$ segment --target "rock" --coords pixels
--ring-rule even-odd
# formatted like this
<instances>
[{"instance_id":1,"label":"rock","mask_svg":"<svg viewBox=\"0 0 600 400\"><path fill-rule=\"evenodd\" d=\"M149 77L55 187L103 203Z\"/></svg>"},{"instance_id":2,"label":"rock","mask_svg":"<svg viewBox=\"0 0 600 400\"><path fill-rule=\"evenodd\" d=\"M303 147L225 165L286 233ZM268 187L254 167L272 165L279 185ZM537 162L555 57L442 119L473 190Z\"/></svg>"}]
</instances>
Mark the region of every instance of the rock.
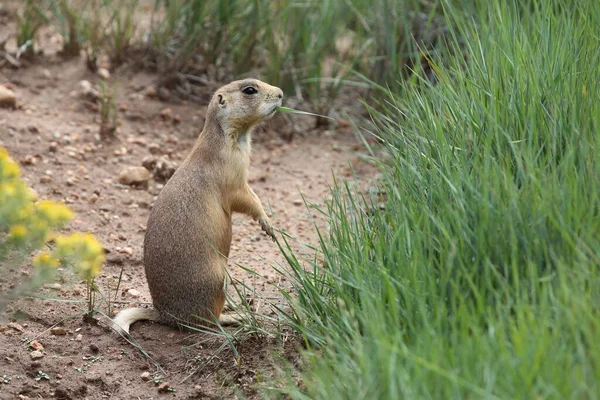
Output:
<instances>
[{"instance_id":1,"label":"rock","mask_svg":"<svg viewBox=\"0 0 600 400\"><path fill-rule=\"evenodd\" d=\"M159 158L150 156L143 158L142 165L151 172L154 178L157 182L164 183L170 179L177 169L178 165L172 161L171 161L165 156Z\"/></svg>"},{"instance_id":2,"label":"rock","mask_svg":"<svg viewBox=\"0 0 600 400\"><path fill-rule=\"evenodd\" d=\"M298 206L300 206L304 204L302 200L298 199L293 201L293 205Z\"/></svg>"},{"instance_id":3,"label":"rock","mask_svg":"<svg viewBox=\"0 0 600 400\"><path fill-rule=\"evenodd\" d=\"M157 95L157 91L155 87L153 86L149 86L144 92L145 96L146 96L149 98L155 98Z\"/></svg>"},{"instance_id":4,"label":"rock","mask_svg":"<svg viewBox=\"0 0 600 400\"><path fill-rule=\"evenodd\" d=\"M147 184L150 177L150 172L146 168L142 167L128 167L121 172L118 177L118 182L125 185L136 185Z\"/></svg>"},{"instance_id":5,"label":"rock","mask_svg":"<svg viewBox=\"0 0 600 400\"><path fill-rule=\"evenodd\" d=\"M94 343L91 343L89 346L90 350L94 353L97 353L99 351L99 347Z\"/></svg>"},{"instance_id":6,"label":"rock","mask_svg":"<svg viewBox=\"0 0 600 400\"><path fill-rule=\"evenodd\" d=\"M43 351L44 349L43 345L38 341L36 340L34 340L30 342L29 345L34 351Z\"/></svg>"},{"instance_id":7,"label":"rock","mask_svg":"<svg viewBox=\"0 0 600 400\"><path fill-rule=\"evenodd\" d=\"M142 165L149 171L153 171L153 170L155 167L158 160L158 158L154 157L145 157L142 161Z\"/></svg>"},{"instance_id":8,"label":"rock","mask_svg":"<svg viewBox=\"0 0 600 400\"><path fill-rule=\"evenodd\" d=\"M121 147L121 148L114 151L113 154L113 155L118 156L123 156L128 154L128 152L127 148L123 147Z\"/></svg>"},{"instance_id":9,"label":"rock","mask_svg":"<svg viewBox=\"0 0 600 400\"><path fill-rule=\"evenodd\" d=\"M97 202L99 198L98 194L94 193L93 194L89 196L87 200L89 204L93 204Z\"/></svg>"},{"instance_id":10,"label":"rock","mask_svg":"<svg viewBox=\"0 0 600 400\"><path fill-rule=\"evenodd\" d=\"M170 387L170 384L168 382L164 382L159 385L158 386L157 388L159 392L164 393L162 392L167 392Z\"/></svg>"},{"instance_id":11,"label":"rock","mask_svg":"<svg viewBox=\"0 0 600 400\"><path fill-rule=\"evenodd\" d=\"M145 371L147 372L143 372L140 376L140 378L144 381L149 381L151 376L150 373L151 372Z\"/></svg>"},{"instance_id":12,"label":"rock","mask_svg":"<svg viewBox=\"0 0 600 400\"><path fill-rule=\"evenodd\" d=\"M39 350L35 350L30 353L30 358L33 360L37 360L43 358L44 356L43 352Z\"/></svg>"},{"instance_id":13,"label":"rock","mask_svg":"<svg viewBox=\"0 0 600 400\"><path fill-rule=\"evenodd\" d=\"M132 297L136 298L140 297L141 293L138 290L134 289L129 289L128 291L127 289L127 294L128 294Z\"/></svg>"},{"instance_id":14,"label":"rock","mask_svg":"<svg viewBox=\"0 0 600 400\"><path fill-rule=\"evenodd\" d=\"M154 155L157 155L162 153L162 149L160 145L156 143L151 143L148 147L149 152Z\"/></svg>"},{"instance_id":15,"label":"rock","mask_svg":"<svg viewBox=\"0 0 600 400\"><path fill-rule=\"evenodd\" d=\"M124 264L126 260L124 256L122 254L114 253L110 253L106 255L106 262L110 264L120 265Z\"/></svg>"},{"instance_id":16,"label":"rock","mask_svg":"<svg viewBox=\"0 0 600 400\"><path fill-rule=\"evenodd\" d=\"M68 389L62 387L58 387L55 389L54 396L55 398L62 399L72 399L73 397L71 393L70 393Z\"/></svg>"},{"instance_id":17,"label":"rock","mask_svg":"<svg viewBox=\"0 0 600 400\"><path fill-rule=\"evenodd\" d=\"M19 324L14 322L11 322L7 324L7 327L17 331L20 332L24 332L24 331L23 327Z\"/></svg>"},{"instance_id":18,"label":"rock","mask_svg":"<svg viewBox=\"0 0 600 400\"><path fill-rule=\"evenodd\" d=\"M83 338L82 334L78 334L77 336L76 334L75 341L81 342Z\"/></svg>"},{"instance_id":19,"label":"rock","mask_svg":"<svg viewBox=\"0 0 600 400\"><path fill-rule=\"evenodd\" d=\"M203 390L201 385L198 384L193 387L196 397L201 398L207 397Z\"/></svg>"},{"instance_id":20,"label":"rock","mask_svg":"<svg viewBox=\"0 0 600 400\"><path fill-rule=\"evenodd\" d=\"M0 108L9 108L16 109L17 105L17 100L16 93L5 86L0 85Z\"/></svg>"},{"instance_id":21,"label":"rock","mask_svg":"<svg viewBox=\"0 0 600 400\"><path fill-rule=\"evenodd\" d=\"M49 147L49 151L53 153L57 151L58 147L58 143L53 141L54 142L50 142Z\"/></svg>"},{"instance_id":22,"label":"rock","mask_svg":"<svg viewBox=\"0 0 600 400\"><path fill-rule=\"evenodd\" d=\"M106 80L110 79L110 71L105 68L99 68L97 72L97 73L102 79Z\"/></svg>"},{"instance_id":23,"label":"rock","mask_svg":"<svg viewBox=\"0 0 600 400\"><path fill-rule=\"evenodd\" d=\"M171 109L170 108L166 108L162 110L161 109L159 116L160 114L161 119L165 120L163 121L168 121L172 119L173 115L173 113Z\"/></svg>"},{"instance_id":24,"label":"rock","mask_svg":"<svg viewBox=\"0 0 600 400\"><path fill-rule=\"evenodd\" d=\"M130 247L124 247L120 252L129 256L132 256L133 254L133 249Z\"/></svg>"},{"instance_id":25,"label":"rock","mask_svg":"<svg viewBox=\"0 0 600 400\"><path fill-rule=\"evenodd\" d=\"M257 177L253 177L249 178L248 182L252 184L252 183L259 182L266 182L267 178L268 177L264 174L261 174L261 175Z\"/></svg>"},{"instance_id":26,"label":"rock","mask_svg":"<svg viewBox=\"0 0 600 400\"><path fill-rule=\"evenodd\" d=\"M62 336L67 335L67 330L63 327L55 327L51 329L51 333L54 335L58 336Z\"/></svg>"},{"instance_id":27,"label":"rock","mask_svg":"<svg viewBox=\"0 0 600 400\"><path fill-rule=\"evenodd\" d=\"M110 212L114 210L114 204L110 203L106 202L108 203L104 203L100 204L99 209L102 211L106 212Z\"/></svg>"},{"instance_id":28,"label":"rock","mask_svg":"<svg viewBox=\"0 0 600 400\"><path fill-rule=\"evenodd\" d=\"M35 156L31 155L27 155L21 159L20 162L23 165L33 165L37 164L37 160Z\"/></svg>"},{"instance_id":29,"label":"rock","mask_svg":"<svg viewBox=\"0 0 600 400\"><path fill-rule=\"evenodd\" d=\"M101 375L98 373L88 371L86 376L85 377L86 382L88 383L97 384L99 385L103 383L103 379Z\"/></svg>"},{"instance_id":30,"label":"rock","mask_svg":"<svg viewBox=\"0 0 600 400\"><path fill-rule=\"evenodd\" d=\"M36 125L32 124L30 125L28 125L27 129L30 133L34 134L38 134L40 133L39 129Z\"/></svg>"},{"instance_id":31,"label":"rock","mask_svg":"<svg viewBox=\"0 0 600 400\"><path fill-rule=\"evenodd\" d=\"M93 87L91 83L87 80L83 80L79 82L79 90L80 96L84 99L89 101L96 102L100 97L99 91Z\"/></svg>"}]
</instances>

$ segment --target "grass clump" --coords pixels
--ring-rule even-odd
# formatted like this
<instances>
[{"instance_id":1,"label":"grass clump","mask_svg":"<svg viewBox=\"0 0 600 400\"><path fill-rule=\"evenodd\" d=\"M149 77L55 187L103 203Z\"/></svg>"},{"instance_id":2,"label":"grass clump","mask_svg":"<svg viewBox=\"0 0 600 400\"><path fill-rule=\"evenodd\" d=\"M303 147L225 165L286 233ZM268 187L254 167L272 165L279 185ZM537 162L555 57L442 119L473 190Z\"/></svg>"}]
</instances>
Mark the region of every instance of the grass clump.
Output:
<instances>
[{"instance_id":1,"label":"grass clump","mask_svg":"<svg viewBox=\"0 0 600 400\"><path fill-rule=\"evenodd\" d=\"M331 223L329 235L322 241L323 263L307 273L287 250L299 299L288 322L303 333L309 345L308 360L302 391L291 383L285 390L292 398L335 399L464 398L515 399L546 398L599 398L600 322L600 179L600 112L598 70L600 63L600 11L595 1L506 2L495 0L479 4L468 13L446 5L446 16L464 40L446 62L432 65L437 85L424 78L403 84L401 92L390 91L373 116L391 160L383 168L379 208L339 184L326 211Z\"/></svg>"},{"instance_id":2,"label":"grass clump","mask_svg":"<svg viewBox=\"0 0 600 400\"><path fill-rule=\"evenodd\" d=\"M424 53L443 46L447 31L441 15L441 0L379 0L375 2L364 0L287 0L283 1L255 0L210 1L200 0L157 0L149 3L136 0L46 0L39 2L27 0L21 9L18 27L18 44L31 52L35 34L43 25L53 25L64 40L62 54L75 57L82 50L86 52L88 66L94 71L102 58L108 58L112 68L133 60L155 69L160 75L157 87L161 98L169 98L171 94L194 99L201 98L203 92L195 87L214 81L227 81L246 76L258 76L301 100L305 98L312 103L316 112L326 114L345 85L352 85L354 89L364 86L364 82L350 81L355 74L362 75L375 82L397 88L401 79L428 67ZM151 17L149 27L144 21L148 13Z\"/></svg>"},{"instance_id":3,"label":"grass clump","mask_svg":"<svg viewBox=\"0 0 600 400\"><path fill-rule=\"evenodd\" d=\"M377 82L386 82L395 87L400 77L410 75L410 70L419 70L423 58L417 50L417 44L427 50L434 48L441 42L444 30L441 25L439 1L427 2L412 0L379 0L374 7L371 1L359 0L336 1L292 0L274 2L267 0L238 0L225 2L193 0L189 1L176 0L172 1L157 1L146 45L151 62L163 77L157 87L173 90L185 95L194 95L194 85L212 80L228 80L245 75L261 76L266 81L300 97L307 96L319 113L325 113L354 72L364 75Z\"/></svg>"},{"instance_id":4,"label":"grass clump","mask_svg":"<svg viewBox=\"0 0 600 400\"><path fill-rule=\"evenodd\" d=\"M18 11L16 17L17 26L16 39L17 46L19 47L18 56L33 57L35 53L35 43L36 37L40 29L47 23L47 19L46 15L47 11L47 6L46 2L40 2L32 0L26 0L22 6Z\"/></svg>"}]
</instances>

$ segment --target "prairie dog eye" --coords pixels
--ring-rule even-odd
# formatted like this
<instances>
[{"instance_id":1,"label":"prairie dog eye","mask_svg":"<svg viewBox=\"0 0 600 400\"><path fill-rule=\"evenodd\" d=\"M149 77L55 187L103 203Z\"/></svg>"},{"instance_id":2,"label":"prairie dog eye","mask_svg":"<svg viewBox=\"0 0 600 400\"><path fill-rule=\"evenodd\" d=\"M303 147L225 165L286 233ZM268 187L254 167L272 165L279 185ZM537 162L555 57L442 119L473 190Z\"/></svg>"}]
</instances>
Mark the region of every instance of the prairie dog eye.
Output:
<instances>
[{"instance_id":1,"label":"prairie dog eye","mask_svg":"<svg viewBox=\"0 0 600 400\"><path fill-rule=\"evenodd\" d=\"M258 93L258 91L253 87L248 87L242 90L242 91L244 94L251 95Z\"/></svg>"}]
</instances>

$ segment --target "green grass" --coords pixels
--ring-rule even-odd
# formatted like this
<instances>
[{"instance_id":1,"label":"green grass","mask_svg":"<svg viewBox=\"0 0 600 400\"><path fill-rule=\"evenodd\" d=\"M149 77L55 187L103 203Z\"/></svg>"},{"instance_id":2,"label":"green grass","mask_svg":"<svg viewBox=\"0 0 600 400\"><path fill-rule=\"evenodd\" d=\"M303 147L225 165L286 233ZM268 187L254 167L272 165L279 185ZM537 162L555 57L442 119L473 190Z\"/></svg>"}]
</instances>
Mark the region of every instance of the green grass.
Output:
<instances>
[{"instance_id":1,"label":"green grass","mask_svg":"<svg viewBox=\"0 0 600 400\"><path fill-rule=\"evenodd\" d=\"M282 390L295 399L536 399L600 399L600 152L600 8L595 0L527 2L493 0L477 3L473 10L458 10L446 4L447 26L455 26L462 45L433 66L438 83L423 79L406 80L401 89L388 92L372 114L390 159L382 166L383 211L338 182L331 203L324 211L332 224L321 243L323 262L307 272L284 245L299 298L287 323L303 333L309 346L302 390L291 383Z\"/></svg>"},{"instance_id":2,"label":"green grass","mask_svg":"<svg viewBox=\"0 0 600 400\"><path fill-rule=\"evenodd\" d=\"M216 79L226 80L246 75L258 76L272 84L280 86L286 93L306 95L323 113L340 91L341 86L357 72L377 82L397 86L399 78L408 74L408 67L419 69L421 57L417 50L417 43L425 49L433 49L443 35L439 19L434 18L440 13L439 1L427 2L412 0L377 0L375 7L370 0L289 0L276 2L268 0L234 0L226 2L191 0L156 1L156 17L150 31L149 47L159 71L166 75L165 81L182 80L204 74L207 65L216 66Z\"/></svg>"},{"instance_id":3,"label":"green grass","mask_svg":"<svg viewBox=\"0 0 600 400\"><path fill-rule=\"evenodd\" d=\"M280 87L290 96L304 97L312 102L316 111L325 115L348 81L357 89L356 74L363 75L378 83L397 89L403 77L411 76L411 70L420 70L424 60L418 49L429 51L442 46L445 25L441 16L441 1L403 0L346 0L236 0L224 1L188 0L46 0L37 3L29 0L22 5L19 27L19 45L33 41L41 25L52 24L65 40L63 55L78 55L81 48L86 51L90 68L94 69L97 58L106 54L116 66L144 55L144 65L153 67L161 75L157 86L176 90L185 95L192 95L191 86L207 79L224 82L246 76L255 76ZM148 5L153 5L150 26L141 28L140 9L148 10Z\"/></svg>"}]
</instances>

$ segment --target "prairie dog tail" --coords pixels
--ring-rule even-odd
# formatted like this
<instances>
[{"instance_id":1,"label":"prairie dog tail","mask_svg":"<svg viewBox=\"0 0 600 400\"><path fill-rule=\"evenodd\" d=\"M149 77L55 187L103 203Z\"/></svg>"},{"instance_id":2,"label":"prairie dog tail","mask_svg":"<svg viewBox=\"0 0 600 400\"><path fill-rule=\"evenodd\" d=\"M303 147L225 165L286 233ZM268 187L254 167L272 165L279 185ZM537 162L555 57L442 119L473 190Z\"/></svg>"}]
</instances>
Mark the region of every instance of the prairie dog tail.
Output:
<instances>
[{"instance_id":1,"label":"prairie dog tail","mask_svg":"<svg viewBox=\"0 0 600 400\"><path fill-rule=\"evenodd\" d=\"M159 312L155 309L137 308L128 308L119 312L112 321L113 321L113 328L129 333L130 325L137 321L141 320L145 320L158 321L160 316Z\"/></svg>"}]
</instances>

